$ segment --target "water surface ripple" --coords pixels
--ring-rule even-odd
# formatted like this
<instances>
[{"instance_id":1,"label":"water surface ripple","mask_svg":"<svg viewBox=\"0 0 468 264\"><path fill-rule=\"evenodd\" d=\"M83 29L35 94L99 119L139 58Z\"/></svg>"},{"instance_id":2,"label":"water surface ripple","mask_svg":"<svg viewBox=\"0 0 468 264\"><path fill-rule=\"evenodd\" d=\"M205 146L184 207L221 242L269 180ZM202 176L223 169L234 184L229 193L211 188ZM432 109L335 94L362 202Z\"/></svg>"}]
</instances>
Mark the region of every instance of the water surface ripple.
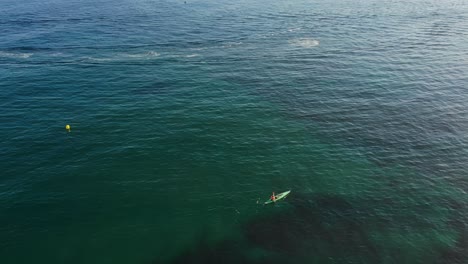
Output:
<instances>
[{"instance_id":1,"label":"water surface ripple","mask_svg":"<svg viewBox=\"0 0 468 264\"><path fill-rule=\"evenodd\" d=\"M0 139L0 263L348 263L467 263L468 255L468 177L468 92L468 2L459 0L268 1L160 0L111 1L3 0L0 15ZM292 193L285 201L270 207L260 205L272 193L291 189ZM71 124L71 133L65 132L65 124Z\"/></svg>"}]
</instances>

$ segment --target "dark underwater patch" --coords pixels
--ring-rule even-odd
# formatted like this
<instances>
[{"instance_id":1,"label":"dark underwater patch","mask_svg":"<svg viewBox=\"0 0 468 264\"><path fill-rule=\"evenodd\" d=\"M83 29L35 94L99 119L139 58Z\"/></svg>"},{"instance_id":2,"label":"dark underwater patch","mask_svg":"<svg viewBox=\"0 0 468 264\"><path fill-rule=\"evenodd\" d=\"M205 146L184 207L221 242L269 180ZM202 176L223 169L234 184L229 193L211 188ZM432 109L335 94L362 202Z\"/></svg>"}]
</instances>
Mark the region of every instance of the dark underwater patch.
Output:
<instances>
[{"instance_id":1,"label":"dark underwater patch","mask_svg":"<svg viewBox=\"0 0 468 264\"><path fill-rule=\"evenodd\" d=\"M468 263L468 216L466 212L468 212L468 203L461 201L452 200L448 202L448 207L452 209L454 212L448 222L448 225L455 230L456 230L459 235L454 247L450 248L446 248L440 249L441 253L439 258L436 263L441 264L457 264Z\"/></svg>"},{"instance_id":2,"label":"dark underwater patch","mask_svg":"<svg viewBox=\"0 0 468 264\"><path fill-rule=\"evenodd\" d=\"M257 246L271 251L280 252L298 260L311 258L320 252L322 260L332 256L336 260L355 259L349 257L357 254L367 262L376 262L379 258L377 251L370 241L366 232L365 227L358 218L352 215L354 209L350 202L338 196L324 195L306 197L308 196L295 195L288 201L294 206L289 212L281 212L276 215L256 218L245 225L244 230L248 241Z\"/></svg>"},{"instance_id":3,"label":"dark underwater patch","mask_svg":"<svg viewBox=\"0 0 468 264\"><path fill-rule=\"evenodd\" d=\"M281 262L292 263L382 263L390 261L394 263L466 263L468 248L468 238L465 219L461 219L459 215L454 215L450 225L455 228L459 236L455 246L451 248L440 244L435 241L420 246L416 245L415 250L427 250L426 254L416 259L413 255L413 249L405 248L406 241L402 244L385 241L392 238L392 234L403 235L403 239L412 239L412 231L421 234L438 229L429 220L416 217L415 215L423 216L428 208L411 208L405 211L393 211L389 209L398 206L397 202L386 199L368 201L364 199L347 198L337 195L312 195L295 193L288 198L287 203L273 208L269 207L260 215L244 223L242 229L243 238L236 240L227 240L211 245L200 240L195 248L188 250L174 259L172 263L277 263ZM376 208L381 209L386 207L393 216L384 217L376 214ZM382 240L375 240L375 234L383 234Z\"/></svg>"},{"instance_id":4,"label":"dark underwater patch","mask_svg":"<svg viewBox=\"0 0 468 264\"><path fill-rule=\"evenodd\" d=\"M247 259L243 256L238 243L231 241L226 240L218 243L212 246L200 240L199 243L193 250L188 250L183 253L173 260L171 263L176 264L199 263L213 264L222 263L228 264L231 263L248 263Z\"/></svg>"}]
</instances>

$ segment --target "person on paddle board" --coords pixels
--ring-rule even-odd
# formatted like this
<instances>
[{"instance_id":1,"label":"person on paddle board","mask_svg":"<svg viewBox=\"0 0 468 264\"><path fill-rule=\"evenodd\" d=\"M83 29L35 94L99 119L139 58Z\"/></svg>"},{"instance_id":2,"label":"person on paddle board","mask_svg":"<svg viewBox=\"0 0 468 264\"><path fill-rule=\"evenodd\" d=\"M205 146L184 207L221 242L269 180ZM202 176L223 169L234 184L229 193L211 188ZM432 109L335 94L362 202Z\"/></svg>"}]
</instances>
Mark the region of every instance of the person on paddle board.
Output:
<instances>
[{"instance_id":1,"label":"person on paddle board","mask_svg":"<svg viewBox=\"0 0 468 264\"><path fill-rule=\"evenodd\" d=\"M273 192L270 198L273 202L276 202L276 197L274 192Z\"/></svg>"}]
</instances>

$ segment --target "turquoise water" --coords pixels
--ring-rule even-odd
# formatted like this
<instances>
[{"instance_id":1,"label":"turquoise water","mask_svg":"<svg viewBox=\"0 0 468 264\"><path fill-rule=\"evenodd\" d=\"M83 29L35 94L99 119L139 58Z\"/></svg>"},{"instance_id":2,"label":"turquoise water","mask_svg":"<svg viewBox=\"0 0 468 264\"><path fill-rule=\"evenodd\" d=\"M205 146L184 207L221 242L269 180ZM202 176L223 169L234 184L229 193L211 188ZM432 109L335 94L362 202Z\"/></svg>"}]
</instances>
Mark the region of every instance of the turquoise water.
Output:
<instances>
[{"instance_id":1,"label":"turquoise water","mask_svg":"<svg viewBox=\"0 0 468 264\"><path fill-rule=\"evenodd\" d=\"M142 0L126 1L5 0L0 15L0 139L0 263L404 263L468 263L468 136L468 2L455 0L429 1L325 0L309 1L223 1L199 0L177 1ZM261 205L272 193L293 190L286 200L270 207ZM65 124L71 124L71 133L66 133Z\"/></svg>"}]
</instances>

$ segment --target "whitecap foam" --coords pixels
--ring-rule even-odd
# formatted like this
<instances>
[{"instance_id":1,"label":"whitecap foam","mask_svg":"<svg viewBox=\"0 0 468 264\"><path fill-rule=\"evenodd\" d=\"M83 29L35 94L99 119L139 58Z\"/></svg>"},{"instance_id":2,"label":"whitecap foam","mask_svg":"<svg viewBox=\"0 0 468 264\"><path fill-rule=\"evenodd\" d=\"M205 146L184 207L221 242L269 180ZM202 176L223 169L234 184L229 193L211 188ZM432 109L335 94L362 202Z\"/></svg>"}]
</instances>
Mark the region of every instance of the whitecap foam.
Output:
<instances>
[{"instance_id":1,"label":"whitecap foam","mask_svg":"<svg viewBox=\"0 0 468 264\"><path fill-rule=\"evenodd\" d=\"M297 46L305 48L310 48L320 45L319 40L314 39L310 38L298 38L300 39L295 39L290 41L291 44Z\"/></svg>"},{"instance_id":2,"label":"whitecap foam","mask_svg":"<svg viewBox=\"0 0 468 264\"><path fill-rule=\"evenodd\" d=\"M205 47L199 47L195 48L190 48L190 50L198 51L208 49Z\"/></svg>"},{"instance_id":3,"label":"whitecap foam","mask_svg":"<svg viewBox=\"0 0 468 264\"><path fill-rule=\"evenodd\" d=\"M123 56L131 58L148 58L159 57L160 55L160 53L153 51L148 51L150 52L135 54L127 54L123 55Z\"/></svg>"},{"instance_id":4,"label":"whitecap foam","mask_svg":"<svg viewBox=\"0 0 468 264\"><path fill-rule=\"evenodd\" d=\"M20 53L4 52L0 51L0 57L11 58L20 58L25 59L30 57L34 54L32 53Z\"/></svg>"},{"instance_id":5,"label":"whitecap foam","mask_svg":"<svg viewBox=\"0 0 468 264\"><path fill-rule=\"evenodd\" d=\"M167 55L168 58L190 58L202 56L201 55L197 53L193 53L191 54L177 54Z\"/></svg>"},{"instance_id":6,"label":"whitecap foam","mask_svg":"<svg viewBox=\"0 0 468 264\"><path fill-rule=\"evenodd\" d=\"M303 28L298 27L296 28L290 28L286 31L291 32L295 32L300 30Z\"/></svg>"},{"instance_id":7,"label":"whitecap foam","mask_svg":"<svg viewBox=\"0 0 468 264\"><path fill-rule=\"evenodd\" d=\"M54 52L56 53L51 53L50 56L53 57L61 57L65 55L61 52Z\"/></svg>"},{"instance_id":8,"label":"whitecap foam","mask_svg":"<svg viewBox=\"0 0 468 264\"><path fill-rule=\"evenodd\" d=\"M116 59L110 58L105 58L89 57L85 57L85 59L98 62L104 62L113 61Z\"/></svg>"},{"instance_id":9,"label":"whitecap foam","mask_svg":"<svg viewBox=\"0 0 468 264\"><path fill-rule=\"evenodd\" d=\"M228 48L238 46L243 44L243 42L239 41L237 42L228 42L221 46L223 48Z\"/></svg>"},{"instance_id":10,"label":"whitecap foam","mask_svg":"<svg viewBox=\"0 0 468 264\"><path fill-rule=\"evenodd\" d=\"M90 56L84 57L84 59L93 61L98 62L99 62L122 61L130 59L149 59L160 56L160 54L156 52L152 51L147 52L130 54L132 53L118 53L108 56L98 57L94 57Z\"/></svg>"}]
</instances>

